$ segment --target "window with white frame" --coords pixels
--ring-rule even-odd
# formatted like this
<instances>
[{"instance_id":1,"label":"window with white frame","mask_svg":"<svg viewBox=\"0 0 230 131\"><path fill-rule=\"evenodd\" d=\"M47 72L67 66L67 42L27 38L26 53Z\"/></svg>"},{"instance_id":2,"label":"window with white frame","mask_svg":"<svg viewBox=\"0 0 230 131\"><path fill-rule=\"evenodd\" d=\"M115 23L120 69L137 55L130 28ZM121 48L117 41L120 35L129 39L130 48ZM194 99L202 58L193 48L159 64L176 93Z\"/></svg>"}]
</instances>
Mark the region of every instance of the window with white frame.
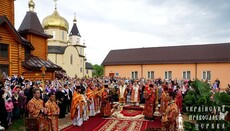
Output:
<instances>
[{"instance_id":1,"label":"window with white frame","mask_svg":"<svg viewBox=\"0 0 230 131\"><path fill-rule=\"evenodd\" d=\"M211 71L203 71L202 78L204 80L211 80Z\"/></svg>"},{"instance_id":2,"label":"window with white frame","mask_svg":"<svg viewBox=\"0 0 230 131\"><path fill-rule=\"evenodd\" d=\"M186 80L190 80L191 78L191 72L189 71L183 71L183 79Z\"/></svg>"},{"instance_id":3,"label":"window with white frame","mask_svg":"<svg viewBox=\"0 0 230 131\"><path fill-rule=\"evenodd\" d=\"M138 71L132 71L131 76L132 79L137 79L138 77Z\"/></svg>"},{"instance_id":4,"label":"window with white frame","mask_svg":"<svg viewBox=\"0 0 230 131\"><path fill-rule=\"evenodd\" d=\"M154 79L154 71L148 71L147 74L147 78L150 79Z\"/></svg>"},{"instance_id":5,"label":"window with white frame","mask_svg":"<svg viewBox=\"0 0 230 131\"><path fill-rule=\"evenodd\" d=\"M172 79L172 71L165 71L165 79L167 80Z\"/></svg>"}]
</instances>

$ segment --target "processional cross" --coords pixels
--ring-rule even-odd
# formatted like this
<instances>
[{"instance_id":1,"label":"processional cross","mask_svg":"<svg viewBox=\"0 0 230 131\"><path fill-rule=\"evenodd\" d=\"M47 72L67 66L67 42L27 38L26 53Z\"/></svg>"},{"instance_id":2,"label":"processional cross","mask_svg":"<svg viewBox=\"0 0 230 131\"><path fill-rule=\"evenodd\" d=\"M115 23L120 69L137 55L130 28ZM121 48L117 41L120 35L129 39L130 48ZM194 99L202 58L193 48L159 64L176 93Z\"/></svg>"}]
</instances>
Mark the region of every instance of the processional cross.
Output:
<instances>
[{"instance_id":1,"label":"processional cross","mask_svg":"<svg viewBox=\"0 0 230 131\"><path fill-rule=\"evenodd\" d=\"M45 77L43 76L45 76L45 72L46 70L45 66L41 66L43 67L40 69L42 72L42 81L43 91L45 87L44 88L45 85L44 83L45 79L44 81Z\"/></svg>"}]
</instances>

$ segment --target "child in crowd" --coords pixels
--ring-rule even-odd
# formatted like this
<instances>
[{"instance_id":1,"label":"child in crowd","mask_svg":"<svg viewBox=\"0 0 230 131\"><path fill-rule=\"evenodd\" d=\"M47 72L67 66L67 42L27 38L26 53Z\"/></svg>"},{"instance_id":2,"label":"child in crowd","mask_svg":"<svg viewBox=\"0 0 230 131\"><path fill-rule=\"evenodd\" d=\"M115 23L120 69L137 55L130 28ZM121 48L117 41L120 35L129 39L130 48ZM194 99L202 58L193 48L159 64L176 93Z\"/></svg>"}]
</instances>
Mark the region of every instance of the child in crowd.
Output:
<instances>
[{"instance_id":1,"label":"child in crowd","mask_svg":"<svg viewBox=\"0 0 230 131\"><path fill-rule=\"evenodd\" d=\"M5 106L8 114L7 117L8 125L11 125L12 123L13 111L13 107L14 109L13 103L11 98L8 98L6 102L5 101Z\"/></svg>"}]
</instances>

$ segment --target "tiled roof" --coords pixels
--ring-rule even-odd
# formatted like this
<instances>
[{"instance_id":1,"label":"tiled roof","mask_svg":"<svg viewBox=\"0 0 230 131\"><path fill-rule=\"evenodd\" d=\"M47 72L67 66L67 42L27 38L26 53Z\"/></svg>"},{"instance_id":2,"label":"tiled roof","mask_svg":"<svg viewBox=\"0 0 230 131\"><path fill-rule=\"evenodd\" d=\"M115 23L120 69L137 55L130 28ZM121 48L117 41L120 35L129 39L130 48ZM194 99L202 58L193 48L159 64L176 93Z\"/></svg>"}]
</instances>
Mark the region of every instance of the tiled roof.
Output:
<instances>
[{"instance_id":1,"label":"tiled roof","mask_svg":"<svg viewBox=\"0 0 230 131\"><path fill-rule=\"evenodd\" d=\"M107 65L126 65L133 64L131 65L140 64L170 64L197 63L215 63L230 62L230 43L221 43L217 44L195 45L180 46L162 47L140 48L132 49L112 50L111 50L104 60L102 64L102 65L106 66Z\"/></svg>"},{"instance_id":2,"label":"tiled roof","mask_svg":"<svg viewBox=\"0 0 230 131\"><path fill-rule=\"evenodd\" d=\"M45 66L47 70L60 70L63 69L59 66L55 64L49 60L47 60L47 61L40 58L36 56L31 55L27 55L25 60L22 64L24 67L29 69L36 70L42 68L44 66Z\"/></svg>"},{"instance_id":3,"label":"tiled roof","mask_svg":"<svg viewBox=\"0 0 230 131\"><path fill-rule=\"evenodd\" d=\"M87 69L91 69L92 70L93 68L92 64L88 62L85 63L85 68Z\"/></svg>"},{"instance_id":4,"label":"tiled roof","mask_svg":"<svg viewBox=\"0 0 230 131\"><path fill-rule=\"evenodd\" d=\"M67 47L68 46L48 46L48 53L51 54L64 54L65 50Z\"/></svg>"},{"instance_id":5,"label":"tiled roof","mask_svg":"<svg viewBox=\"0 0 230 131\"><path fill-rule=\"evenodd\" d=\"M43 36L41 37L52 38L52 36L44 33L44 30L40 22L36 13L37 12L29 11L26 14L26 15L23 20L18 30L19 33L22 34L32 33L38 35Z\"/></svg>"}]
</instances>

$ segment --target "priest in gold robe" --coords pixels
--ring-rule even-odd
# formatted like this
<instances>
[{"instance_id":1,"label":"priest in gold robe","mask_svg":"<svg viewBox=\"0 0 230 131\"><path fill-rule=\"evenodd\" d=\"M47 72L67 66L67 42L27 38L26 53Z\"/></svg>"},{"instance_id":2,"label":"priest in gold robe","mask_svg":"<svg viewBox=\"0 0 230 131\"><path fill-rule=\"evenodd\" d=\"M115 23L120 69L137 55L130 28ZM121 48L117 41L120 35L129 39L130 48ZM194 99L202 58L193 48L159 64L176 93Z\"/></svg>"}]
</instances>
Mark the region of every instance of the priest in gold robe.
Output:
<instances>
[{"instance_id":1,"label":"priest in gold robe","mask_svg":"<svg viewBox=\"0 0 230 131\"><path fill-rule=\"evenodd\" d=\"M139 106L140 98L140 91L138 83L137 85L137 81L136 79L132 87L131 98L131 104L132 102L135 106Z\"/></svg>"},{"instance_id":2,"label":"priest in gold robe","mask_svg":"<svg viewBox=\"0 0 230 131\"><path fill-rule=\"evenodd\" d=\"M169 92L169 94L168 98L169 104L166 109L165 112L166 113L163 113L162 119L162 123L164 129L165 127L166 131L177 131L177 123L176 121L179 114L179 111L177 106L175 102L174 101L176 95L175 92L171 91L173 92Z\"/></svg>"},{"instance_id":3,"label":"priest in gold robe","mask_svg":"<svg viewBox=\"0 0 230 131\"><path fill-rule=\"evenodd\" d=\"M48 96L49 96L49 100L46 102L45 106L47 110L48 119L50 119L51 123L51 128L52 130L50 131L58 131L58 116L60 112L60 110L57 104L56 103L55 93L50 92Z\"/></svg>"},{"instance_id":4,"label":"priest in gold robe","mask_svg":"<svg viewBox=\"0 0 230 131\"><path fill-rule=\"evenodd\" d=\"M74 92L71 105L71 112L70 110L71 116L70 114L72 121L73 119L73 125L76 126L81 126L83 123L83 119L84 121L83 117L85 112L84 111L86 105L86 101L84 99L83 95L81 95L81 88L78 84L76 87L76 90Z\"/></svg>"},{"instance_id":5,"label":"priest in gold robe","mask_svg":"<svg viewBox=\"0 0 230 131\"><path fill-rule=\"evenodd\" d=\"M118 90L119 98L119 104L120 102L123 106L124 102L125 104L127 92L126 89L127 87L124 83L124 81L121 81L121 85L120 85Z\"/></svg>"}]
</instances>

